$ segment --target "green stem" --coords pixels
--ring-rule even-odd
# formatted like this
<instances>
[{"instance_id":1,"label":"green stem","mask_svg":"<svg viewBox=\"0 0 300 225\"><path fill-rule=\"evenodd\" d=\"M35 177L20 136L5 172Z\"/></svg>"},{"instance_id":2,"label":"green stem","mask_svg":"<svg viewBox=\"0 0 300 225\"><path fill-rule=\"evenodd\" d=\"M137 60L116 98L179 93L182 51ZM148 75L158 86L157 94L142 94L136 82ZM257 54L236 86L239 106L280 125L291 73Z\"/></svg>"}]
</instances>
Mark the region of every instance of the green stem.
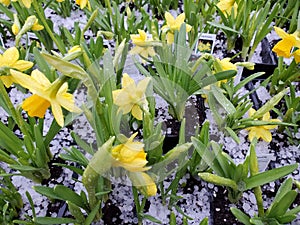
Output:
<instances>
[{"instance_id":1,"label":"green stem","mask_svg":"<svg viewBox=\"0 0 300 225\"><path fill-rule=\"evenodd\" d=\"M65 54L66 52L65 48L61 44L56 38L54 34L48 24L46 20L45 16L40 9L40 7L37 2L38 1L34 0L33 1L32 3L35 10L44 27L52 40L54 41L57 47L62 54Z\"/></svg>"}]
</instances>

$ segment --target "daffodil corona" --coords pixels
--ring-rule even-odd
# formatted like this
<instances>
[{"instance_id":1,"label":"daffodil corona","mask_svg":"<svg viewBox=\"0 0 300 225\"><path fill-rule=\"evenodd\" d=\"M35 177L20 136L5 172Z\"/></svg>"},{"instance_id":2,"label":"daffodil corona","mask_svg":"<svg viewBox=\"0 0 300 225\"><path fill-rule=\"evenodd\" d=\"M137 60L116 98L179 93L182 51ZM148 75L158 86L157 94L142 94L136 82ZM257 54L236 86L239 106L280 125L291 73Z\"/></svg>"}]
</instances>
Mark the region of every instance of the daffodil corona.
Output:
<instances>
[{"instance_id":1,"label":"daffodil corona","mask_svg":"<svg viewBox=\"0 0 300 225\"><path fill-rule=\"evenodd\" d=\"M64 126L64 120L63 116L62 107L68 110L68 111L78 113L82 111L75 104L74 97L71 93L67 93L68 89L68 83L63 79L57 79L52 83L48 80L44 74L37 70L34 70L31 74L31 76L25 74L11 69L11 74L15 82L28 89L34 94L25 100L22 105L22 108L27 111L29 116L43 118L47 109L51 106L52 112L57 122L60 126Z\"/></svg>"},{"instance_id":2,"label":"daffodil corona","mask_svg":"<svg viewBox=\"0 0 300 225\"><path fill-rule=\"evenodd\" d=\"M119 106L119 111L122 111L123 114L127 114L127 113L131 112L134 117L139 120L143 120L143 110L148 110L148 105L145 94L148 85L150 80L150 78L146 78L142 80L136 85L134 80L127 74L125 74L127 73L123 74L122 83L122 89L113 91L113 101L115 105Z\"/></svg>"},{"instance_id":3,"label":"daffodil corona","mask_svg":"<svg viewBox=\"0 0 300 225\"><path fill-rule=\"evenodd\" d=\"M122 167L127 170L131 172L140 172L145 171L150 169L150 167L145 167L148 162L146 159L146 155L147 155L144 151L144 144L141 142L135 142L133 141L137 134L138 133L134 133L125 143L118 145L112 149L111 153L114 160L115 161L111 164L115 167Z\"/></svg>"},{"instance_id":4,"label":"daffodil corona","mask_svg":"<svg viewBox=\"0 0 300 225\"><path fill-rule=\"evenodd\" d=\"M272 138L272 136L270 130L273 129L277 128L277 125L265 125L261 126L253 126L246 129L249 131L248 137L251 142L254 138L255 136L257 139L261 139L260 138L267 142L271 142ZM268 112L264 114L261 120L261 121L268 122L282 122L278 119L270 119L270 113ZM251 117L256 111L255 109L251 108L249 111L249 117Z\"/></svg>"},{"instance_id":5,"label":"daffodil corona","mask_svg":"<svg viewBox=\"0 0 300 225\"><path fill-rule=\"evenodd\" d=\"M180 14L176 19L168 12L165 13L166 24L162 28L161 27L162 31L167 32L167 43L170 44L174 42L174 33L176 30L179 31L181 26L184 22L185 18L185 13ZM186 32L188 32L190 31L192 27L190 25L186 24Z\"/></svg>"},{"instance_id":6,"label":"daffodil corona","mask_svg":"<svg viewBox=\"0 0 300 225\"><path fill-rule=\"evenodd\" d=\"M11 75L10 77L9 70L9 69L13 69L21 71L24 71L30 69L33 65L33 63L28 61L23 60L19 60L19 52L17 48L16 47L12 47L8 49L1 55L0 56L0 70L6 70L7 73L8 71L8 74L2 75L0 78L6 87L10 87L12 84L14 80L13 79Z\"/></svg>"}]
</instances>

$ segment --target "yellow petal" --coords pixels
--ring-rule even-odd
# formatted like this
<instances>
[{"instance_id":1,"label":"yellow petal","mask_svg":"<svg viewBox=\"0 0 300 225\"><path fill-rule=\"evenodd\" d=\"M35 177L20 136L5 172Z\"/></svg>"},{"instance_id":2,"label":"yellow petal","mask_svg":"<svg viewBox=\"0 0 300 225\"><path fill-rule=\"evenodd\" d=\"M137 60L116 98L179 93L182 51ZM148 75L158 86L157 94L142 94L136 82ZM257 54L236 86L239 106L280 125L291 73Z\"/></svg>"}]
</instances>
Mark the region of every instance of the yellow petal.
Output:
<instances>
[{"instance_id":1,"label":"yellow petal","mask_svg":"<svg viewBox=\"0 0 300 225\"><path fill-rule=\"evenodd\" d=\"M263 140L267 142L271 142L272 138L271 132L269 130L263 129L265 130L261 132L260 135Z\"/></svg>"},{"instance_id":2,"label":"yellow petal","mask_svg":"<svg viewBox=\"0 0 300 225\"><path fill-rule=\"evenodd\" d=\"M29 89L32 93L32 91L31 89L36 86L37 86L41 85L33 79L32 78L32 77L28 75L18 71L10 69L10 73L13 78L15 82L19 84L25 88Z\"/></svg>"},{"instance_id":3,"label":"yellow petal","mask_svg":"<svg viewBox=\"0 0 300 225\"><path fill-rule=\"evenodd\" d=\"M26 8L30 8L31 6L32 1L30 0L22 0L23 3Z\"/></svg>"},{"instance_id":4,"label":"yellow petal","mask_svg":"<svg viewBox=\"0 0 300 225\"><path fill-rule=\"evenodd\" d=\"M270 118L270 114L271 113L267 112L263 115L262 120L264 121L268 121Z\"/></svg>"},{"instance_id":5,"label":"yellow petal","mask_svg":"<svg viewBox=\"0 0 300 225\"><path fill-rule=\"evenodd\" d=\"M134 105L132 108L132 112L131 110L133 116L137 119L139 120L143 120L143 112L139 106L138 105Z\"/></svg>"},{"instance_id":6,"label":"yellow petal","mask_svg":"<svg viewBox=\"0 0 300 225\"><path fill-rule=\"evenodd\" d=\"M289 58L291 50L294 45L296 41L295 37L294 37L291 35L289 35L289 36L285 38L280 41L274 46L272 50L279 56L286 57L284 58Z\"/></svg>"},{"instance_id":7,"label":"yellow petal","mask_svg":"<svg viewBox=\"0 0 300 225\"><path fill-rule=\"evenodd\" d=\"M31 29L31 30L35 31L39 31L44 29L44 26L43 26L38 23L38 19L37 18L34 24Z\"/></svg>"},{"instance_id":8,"label":"yellow petal","mask_svg":"<svg viewBox=\"0 0 300 225\"><path fill-rule=\"evenodd\" d=\"M126 73L124 73L122 79L122 88L124 88L128 86L133 85L135 84L134 80Z\"/></svg>"},{"instance_id":9,"label":"yellow petal","mask_svg":"<svg viewBox=\"0 0 300 225\"><path fill-rule=\"evenodd\" d=\"M188 24L186 24L186 32L190 32L192 28L193 27Z\"/></svg>"},{"instance_id":10,"label":"yellow petal","mask_svg":"<svg viewBox=\"0 0 300 225\"><path fill-rule=\"evenodd\" d=\"M51 104L51 108L53 115L59 126L63 127L64 125L64 119L62 109L59 103L55 101L52 101Z\"/></svg>"},{"instance_id":11,"label":"yellow petal","mask_svg":"<svg viewBox=\"0 0 300 225\"><path fill-rule=\"evenodd\" d=\"M62 107L66 109L71 112L78 113L82 112L81 111L81 109L76 106L75 103L74 97L72 94L68 93L67 94L68 88L68 84L66 81L59 89L56 96L56 99Z\"/></svg>"},{"instance_id":12,"label":"yellow petal","mask_svg":"<svg viewBox=\"0 0 300 225\"><path fill-rule=\"evenodd\" d=\"M143 48L139 46L136 46L130 50L129 54L133 54L131 55L136 54L140 54L143 50Z\"/></svg>"},{"instance_id":13,"label":"yellow petal","mask_svg":"<svg viewBox=\"0 0 300 225\"><path fill-rule=\"evenodd\" d=\"M299 49L295 51L294 51L292 55L293 55L296 63L300 63L300 49Z\"/></svg>"},{"instance_id":14,"label":"yellow petal","mask_svg":"<svg viewBox=\"0 0 300 225\"><path fill-rule=\"evenodd\" d=\"M33 65L33 63L28 61L23 60L19 60L11 66L13 67L13 68L18 70L20 71L24 71L30 69Z\"/></svg>"},{"instance_id":15,"label":"yellow petal","mask_svg":"<svg viewBox=\"0 0 300 225\"><path fill-rule=\"evenodd\" d=\"M141 192L144 195L148 197L153 196L155 196L157 192L157 188L156 185L153 180L147 173L141 172L133 172L129 174L130 179L132 180L133 186L137 187Z\"/></svg>"},{"instance_id":16,"label":"yellow petal","mask_svg":"<svg viewBox=\"0 0 300 225\"><path fill-rule=\"evenodd\" d=\"M41 86L47 88L45 87L50 87L51 85L50 81L48 79L43 73L36 69L37 70L33 70L31 74L31 76L38 84L39 82L39 86ZM31 89L29 88L28 88L29 90Z\"/></svg>"},{"instance_id":17,"label":"yellow petal","mask_svg":"<svg viewBox=\"0 0 300 225\"><path fill-rule=\"evenodd\" d=\"M248 112L250 118L251 116L252 118L252 115L257 111L255 110L256 109L250 108Z\"/></svg>"},{"instance_id":18,"label":"yellow petal","mask_svg":"<svg viewBox=\"0 0 300 225\"><path fill-rule=\"evenodd\" d=\"M12 31L14 35L17 35L18 34L20 29L18 25L14 23L12 26Z\"/></svg>"},{"instance_id":19,"label":"yellow petal","mask_svg":"<svg viewBox=\"0 0 300 225\"><path fill-rule=\"evenodd\" d=\"M175 22L179 27L179 29L182 23L183 25L185 18L185 13L181 13L176 19Z\"/></svg>"},{"instance_id":20,"label":"yellow petal","mask_svg":"<svg viewBox=\"0 0 300 225\"><path fill-rule=\"evenodd\" d=\"M14 80L12 76L0 76L0 78L4 84L7 88L11 86L14 82Z\"/></svg>"},{"instance_id":21,"label":"yellow petal","mask_svg":"<svg viewBox=\"0 0 300 225\"><path fill-rule=\"evenodd\" d=\"M175 20L171 13L167 12L165 12L165 18L168 26L170 26L174 24L175 22Z\"/></svg>"},{"instance_id":22,"label":"yellow petal","mask_svg":"<svg viewBox=\"0 0 300 225\"><path fill-rule=\"evenodd\" d=\"M0 0L0 3L4 4L5 6L9 6L10 4L10 0Z\"/></svg>"},{"instance_id":23,"label":"yellow petal","mask_svg":"<svg viewBox=\"0 0 300 225\"><path fill-rule=\"evenodd\" d=\"M43 98L37 95L32 95L32 96L28 98L23 102L22 107L27 112L30 117L35 117L44 118L46 111L50 106L50 102Z\"/></svg>"},{"instance_id":24,"label":"yellow petal","mask_svg":"<svg viewBox=\"0 0 300 225\"><path fill-rule=\"evenodd\" d=\"M16 47L12 47L8 49L3 53L3 58L1 59L5 62L2 62L8 66L10 66L17 62L17 61L19 58L19 53Z\"/></svg>"},{"instance_id":25,"label":"yellow petal","mask_svg":"<svg viewBox=\"0 0 300 225\"><path fill-rule=\"evenodd\" d=\"M167 34L167 42L168 44L172 44L174 41L174 34L170 32L168 33Z\"/></svg>"},{"instance_id":26,"label":"yellow petal","mask_svg":"<svg viewBox=\"0 0 300 225\"><path fill-rule=\"evenodd\" d=\"M274 26L274 29L278 36L283 39L289 36L289 34L288 34L282 29L278 27Z\"/></svg>"}]
</instances>

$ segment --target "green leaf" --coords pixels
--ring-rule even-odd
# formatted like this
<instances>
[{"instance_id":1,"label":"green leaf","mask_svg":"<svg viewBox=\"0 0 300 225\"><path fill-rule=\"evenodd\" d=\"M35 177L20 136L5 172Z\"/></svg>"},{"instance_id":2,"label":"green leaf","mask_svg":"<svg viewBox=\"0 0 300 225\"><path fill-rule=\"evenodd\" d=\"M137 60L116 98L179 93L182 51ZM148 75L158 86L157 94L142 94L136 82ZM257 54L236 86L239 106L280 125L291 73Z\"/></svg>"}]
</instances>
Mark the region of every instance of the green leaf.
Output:
<instances>
[{"instance_id":1,"label":"green leaf","mask_svg":"<svg viewBox=\"0 0 300 225\"><path fill-rule=\"evenodd\" d=\"M278 203L288 192L292 190L293 180L292 178L289 178L287 179L283 182L278 190L274 199L272 203L266 213L267 214L271 211L274 205L278 204Z\"/></svg>"},{"instance_id":2,"label":"green leaf","mask_svg":"<svg viewBox=\"0 0 300 225\"><path fill-rule=\"evenodd\" d=\"M14 169L21 171L27 172L31 172L40 171L41 168L31 167L33 166L18 165L10 165L11 168Z\"/></svg>"},{"instance_id":3,"label":"green leaf","mask_svg":"<svg viewBox=\"0 0 300 225\"><path fill-rule=\"evenodd\" d=\"M201 221L199 225L208 225L208 217L205 218Z\"/></svg>"},{"instance_id":4,"label":"green leaf","mask_svg":"<svg viewBox=\"0 0 300 225\"><path fill-rule=\"evenodd\" d=\"M250 217L248 216L247 215L237 208L231 207L230 209L232 213L238 220L239 221L245 225L251 225L250 221Z\"/></svg>"},{"instance_id":5,"label":"green leaf","mask_svg":"<svg viewBox=\"0 0 300 225\"><path fill-rule=\"evenodd\" d=\"M267 217L271 218L274 217L283 216L294 201L297 195L297 192L293 190L291 190L282 198L281 199L277 204L274 204L272 208L267 215Z\"/></svg>"},{"instance_id":6,"label":"green leaf","mask_svg":"<svg viewBox=\"0 0 300 225\"><path fill-rule=\"evenodd\" d=\"M284 167L277 168L267 171L260 173L245 179L244 181L246 186L246 190L249 189L260 186L278 179L287 175L291 173L296 169L298 168L298 164L291 164L293 165L282 166Z\"/></svg>"},{"instance_id":7,"label":"green leaf","mask_svg":"<svg viewBox=\"0 0 300 225\"><path fill-rule=\"evenodd\" d=\"M48 225L57 224L61 224L76 223L76 220L68 218L62 218L46 217L36 217L32 220L35 222L42 225Z\"/></svg>"},{"instance_id":8,"label":"green leaf","mask_svg":"<svg viewBox=\"0 0 300 225\"><path fill-rule=\"evenodd\" d=\"M93 148L89 145L83 140L74 132L72 130L71 135L72 137L79 146L88 153L92 155L94 154L94 152Z\"/></svg>"},{"instance_id":9,"label":"green leaf","mask_svg":"<svg viewBox=\"0 0 300 225\"><path fill-rule=\"evenodd\" d=\"M87 209L87 207L82 199L80 195L77 194L73 191L67 187L62 185L56 185L54 188L54 192L64 200L66 201L70 201L71 202L79 207L84 208L82 209Z\"/></svg>"},{"instance_id":10,"label":"green leaf","mask_svg":"<svg viewBox=\"0 0 300 225\"><path fill-rule=\"evenodd\" d=\"M143 218L147 220L151 221L158 224L163 224L161 221L154 217L148 214L143 214Z\"/></svg>"},{"instance_id":11,"label":"green leaf","mask_svg":"<svg viewBox=\"0 0 300 225\"><path fill-rule=\"evenodd\" d=\"M274 106L278 104L278 103L285 95L287 91L287 89L285 89L274 96L266 103L252 115L252 118L260 118L266 113L270 111L274 108Z\"/></svg>"},{"instance_id":12,"label":"green leaf","mask_svg":"<svg viewBox=\"0 0 300 225\"><path fill-rule=\"evenodd\" d=\"M98 214L101 203L100 200L97 204L89 214L85 221L84 220L84 225L90 225L93 221L96 215Z\"/></svg>"},{"instance_id":13,"label":"green leaf","mask_svg":"<svg viewBox=\"0 0 300 225\"><path fill-rule=\"evenodd\" d=\"M229 127L225 127L225 129L233 139L236 143L240 144L240 140L237 134Z\"/></svg>"},{"instance_id":14,"label":"green leaf","mask_svg":"<svg viewBox=\"0 0 300 225\"><path fill-rule=\"evenodd\" d=\"M215 98L219 103L226 111L229 114L233 114L237 111L236 110L234 106L225 96L222 92L220 88L217 87L212 85L211 88L213 95Z\"/></svg>"}]
</instances>

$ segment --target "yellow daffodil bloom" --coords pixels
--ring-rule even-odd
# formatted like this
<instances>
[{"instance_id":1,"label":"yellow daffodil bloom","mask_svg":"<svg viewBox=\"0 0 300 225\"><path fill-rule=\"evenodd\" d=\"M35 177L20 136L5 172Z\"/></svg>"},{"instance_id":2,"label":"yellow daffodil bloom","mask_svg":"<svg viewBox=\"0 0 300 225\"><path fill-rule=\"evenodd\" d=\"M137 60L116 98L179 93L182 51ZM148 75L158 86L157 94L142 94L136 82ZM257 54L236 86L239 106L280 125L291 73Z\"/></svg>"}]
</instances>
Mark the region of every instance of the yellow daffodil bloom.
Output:
<instances>
[{"instance_id":1,"label":"yellow daffodil bloom","mask_svg":"<svg viewBox=\"0 0 300 225\"><path fill-rule=\"evenodd\" d=\"M277 128L277 125L265 125L261 126L255 126L247 128L246 128L249 132L248 137L251 142L255 136L257 139L261 138L265 141L267 142L271 142L272 138L272 136L270 130L273 129ZM282 122L278 119L270 119L270 113L268 112L264 114L261 120L261 121L272 122ZM249 117L251 117L256 111L255 109L251 108L249 111Z\"/></svg>"},{"instance_id":2,"label":"yellow daffodil bloom","mask_svg":"<svg viewBox=\"0 0 300 225\"><path fill-rule=\"evenodd\" d=\"M132 42L132 43L136 45L130 52L130 54L138 54L145 58L148 58L148 56L153 56L156 54L153 47L151 47L151 43L152 39L151 38L147 38L147 34L142 30L138 29L138 32L139 34L130 35Z\"/></svg>"},{"instance_id":3,"label":"yellow daffodil bloom","mask_svg":"<svg viewBox=\"0 0 300 225\"><path fill-rule=\"evenodd\" d=\"M4 4L5 6L9 6L10 4L10 0L0 0L0 3Z\"/></svg>"},{"instance_id":4,"label":"yellow daffodil bloom","mask_svg":"<svg viewBox=\"0 0 300 225\"><path fill-rule=\"evenodd\" d=\"M47 109L51 105L52 112L57 122L60 126L64 126L64 120L63 116L62 107L71 112L78 113L82 111L75 105L74 97L71 93L67 93L68 89L68 83L61 79L58 79L51 83L44 74L37 70L34 70L31 74L31 76L25 74L11 69L11 74L15 82L28 89L34 94L25 100L22 105L22 108L27 111L29 116L43 118Z\"/></svg>"},{"instance_id":5,"label":"yellow daffodil bloom","mask_svg":"<svg viewBox=\"0 0 300 225\"><path fill-rule=\"evenodd\" d=\"M293 47L297 47L300 48L300 40L297 36L296 33L292 34L289 34L287 33L282 29L278 27L274 27L275 31L282 40L281 40L274 46L272 50L279 56L286 57L284 58L289 58L291 55L291 51ZM297 58L298 60L298 55Z\"/></svg>"},{"instance_id":6,"label":"yellow daffodil bloom","mask_svg":"<svg viewBox=\"0 0 300 225\"><path fill-rule=\"evenodd\" d=\"M181 26L184 22L185 18L185 13L180 14L176 19L170 14L172 13L166 12L165 14L166 24L161 28L164 32L168 32L167 35L167 43L170 44L174 42L174 33L176 30L179 31ZM190 31L192 27L190 25L186 24L186 32L188 32Z\"/></svg>"},{"instance_id":7,"label":"yellow daffodil bloom","mask_svg":"<svg viewBox=\"0 0 300 225\"><path fill-rule=\"evenodd\" d=\"M90 4L88 0L76 0L76 4L80 6L81 9L85 8L87 6L89 8L90 8Z\"/></svg>"},{"instance_id":8,"label":"yellow daffodil bloom","mask_svg":"<svg viewBox=\"0 0 300 225\"><path fill-rule=\"evenodd\" d=\"M114 160L112 164L115 167L122 167L127 170L131 172L140 172L145 171L150 169L150 167L145 167L148 162L146 159L146 155L147 155L144 151L144 144L140 142L135 142L132 140L136 137L137 133L134 133L125 143L118 145L112 149L111 153Z\"/></svg>"},{"instance_id":9,"label":"yellow daffodil bloom","mask_svg":"<svg viewBox=\"0 0 300 225\"><path fill-rule=\"evenodd\" d=\"M235 15L236 17L237 13L237 8L238 6L236 2L234 1L236 0L220 0L220 1L217 5L218 8L227 16L227 15L231 15L232 9L233 7Z\"/></svg>"},{"instance_id":10,"label":"yellow daffodil bloom","mask_svg":"<svg viewBox=\"0 0 300 225\"><path fill-rule=\"evenodd\" d=\"M24 71L31 68L33 65L33 63L28 61L23 60L19 60L19 52L17 48L16 47L12 47L8 49L1 55L0 53L0 70L1 68L5 69L5 68L9 69L13 69L21 71ZM1 76L0 77L0 78L6 87L10 87L14 81L12 77L8 74Z\"/></svg>"},{"instance_id":11,"label":"yellow daffodil bloom","mask_svg":"<svg viewBox=\"0 0 300 225\"><path fill-rule=\"evenodd\" d=\"M144 195L148 197L153 196L155 196L157 192L157 188L156 185L153 180L147 173L143 172L133 172L135 173L130 173L129 176L132 182L133 186L137 187L141 192Z\"/></svg>"},{"instance_id":12,"label":"yellow daffodil bloom","mask_svg":"<svg viewBox=\"0 0 300 225\"><path fill-rule=\"evenodd\" d=\"M143 110L148 110L148 105L145 94L150 78L146 78L142 80L136 85L134 80L127 74L125 74L127 73L123 74L122 83L122 89L113 91L113 101L115 105L119 106L119 111L121 110L123 114L127 114L127 113L131 112L134 117L139 120L143 120Z\"/></svg>"}]
</instances>

